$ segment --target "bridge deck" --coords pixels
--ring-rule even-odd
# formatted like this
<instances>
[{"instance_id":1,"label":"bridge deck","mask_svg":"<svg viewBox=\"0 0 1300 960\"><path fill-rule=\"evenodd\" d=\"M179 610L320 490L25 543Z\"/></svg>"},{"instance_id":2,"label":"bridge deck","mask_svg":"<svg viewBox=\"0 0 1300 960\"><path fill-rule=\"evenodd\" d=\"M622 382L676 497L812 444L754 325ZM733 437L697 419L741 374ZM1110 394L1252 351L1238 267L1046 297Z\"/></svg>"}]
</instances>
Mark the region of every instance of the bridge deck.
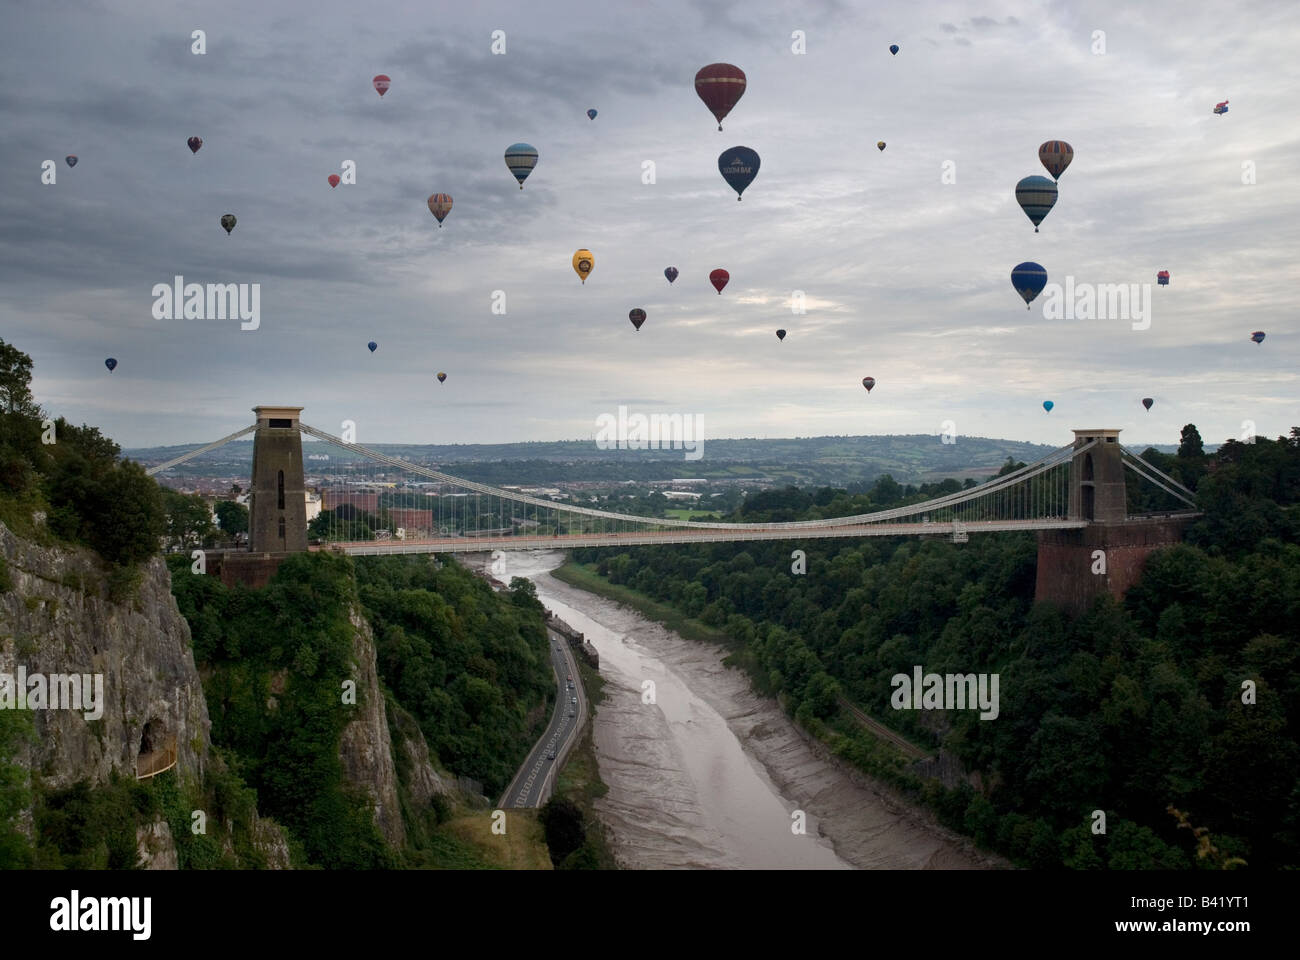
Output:
<instances>
[{"instance_id":1,"label":"bridge deck","mask_svg":"<svg viewBox=\"0 0 1300 960\"><path fill-rule=\"evenodd\" d=\"M750 541L830 539L878 536L950 536L955 530L953 523L882 523L851 526L791 529L769 528L757 524L753 530L693 530L685 529L554 535L522 535L498 537L450 537L416 540L352 541L313 546L313 550L336 548L355 555L479 552L497 550L561 549L583 547ZM955 529L966 534L1057 529L1080 529L1089 525L1084 521L1060 520L1011 520L962 523Z\"/></svg>"}]
</instances>

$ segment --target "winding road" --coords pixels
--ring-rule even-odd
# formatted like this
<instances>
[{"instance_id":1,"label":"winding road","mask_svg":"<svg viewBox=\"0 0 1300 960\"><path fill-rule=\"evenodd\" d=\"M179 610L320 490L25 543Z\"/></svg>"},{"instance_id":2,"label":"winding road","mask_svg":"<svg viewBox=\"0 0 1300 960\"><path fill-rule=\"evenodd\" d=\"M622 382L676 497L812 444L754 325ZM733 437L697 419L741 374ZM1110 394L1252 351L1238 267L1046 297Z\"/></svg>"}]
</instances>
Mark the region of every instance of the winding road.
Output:
<instances>
[{"instance_id":1,"label":"winding road","mask_svg":"<svg viewBox=\"0 0 1300 960\"><path fill-rule=\"evenodd\" d=\"M554 711L548 726L530 752L499 802L498 808L530 808L542 806L553 792L557 773L575 743L588 715L588 706L573 653L565 638L548 630L551 658L557 684L557 697ZM569 689L566 679L573 676L573 688Z\"/></svg>"}]
</instances>

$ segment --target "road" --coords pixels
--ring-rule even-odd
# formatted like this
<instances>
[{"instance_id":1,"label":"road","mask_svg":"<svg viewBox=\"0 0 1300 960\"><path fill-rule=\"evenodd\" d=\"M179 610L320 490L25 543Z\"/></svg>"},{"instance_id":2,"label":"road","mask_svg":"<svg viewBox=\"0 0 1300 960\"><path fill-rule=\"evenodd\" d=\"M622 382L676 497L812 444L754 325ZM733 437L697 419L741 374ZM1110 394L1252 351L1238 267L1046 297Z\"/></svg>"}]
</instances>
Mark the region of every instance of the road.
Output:
<instances>
[{"instance_id":1,"label":"road","mask_svg":"<svg viewBox=\"0 0 1300 960\"><path fill-rule=\"evenodd\" d=\"M532 749L500 800L499 808L529 808L542 806L553 792L556 776L587 717L587 703L572 649L565 638L548 630L551 659L557 682L557 698L554 712L546 729ZM573 676L573 689L567 689L566 676Z\"/></svg>"}]
</instances>

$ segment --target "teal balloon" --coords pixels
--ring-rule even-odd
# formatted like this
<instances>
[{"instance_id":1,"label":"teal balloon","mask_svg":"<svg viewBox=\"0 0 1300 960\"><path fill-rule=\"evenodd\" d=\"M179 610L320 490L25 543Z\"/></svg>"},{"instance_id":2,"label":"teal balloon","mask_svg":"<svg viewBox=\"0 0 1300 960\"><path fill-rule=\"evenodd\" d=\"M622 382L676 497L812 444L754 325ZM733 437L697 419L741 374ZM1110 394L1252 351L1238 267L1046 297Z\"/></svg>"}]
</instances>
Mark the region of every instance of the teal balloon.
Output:
<instances>
[{"instance_id":1,"label":"teal balloon","mask_svg":"<svg viewBox=\"0 0 1300 960\"><path fill-rule=\"evenodd\" d=\"M1038 232L1038 226L1057 202L1058 191L1056 183L1046 177L1034 175L1024 178L1017 183L1015 190L1016 200L1035 227L1035 232Z\"/></svg>"},{"instance_id":2,"label":"teal balloon","mask_svg":"<svg viewBox=\"0 0 1300 960\"><path fill-rule=\"evenodd\" d=\"M1047 400L1049 401L1044 401L1042 405L1045 411L1049 412L1053 409L1054 405L1053 401Z\"/></svg>"},{"instance_id":3,"label":"teal balloon","mask_svg":"<svg viewBox=\"0 0 1300 960\"><path fill-rule=\"evenodd\" d=\"M523 189L524 180L529 176L536 164L539 156L536 148L529 144L520 142L510 145L505 152L505 161L508 168L518 181L520 189Z\"/></svg>"}]
</instances>

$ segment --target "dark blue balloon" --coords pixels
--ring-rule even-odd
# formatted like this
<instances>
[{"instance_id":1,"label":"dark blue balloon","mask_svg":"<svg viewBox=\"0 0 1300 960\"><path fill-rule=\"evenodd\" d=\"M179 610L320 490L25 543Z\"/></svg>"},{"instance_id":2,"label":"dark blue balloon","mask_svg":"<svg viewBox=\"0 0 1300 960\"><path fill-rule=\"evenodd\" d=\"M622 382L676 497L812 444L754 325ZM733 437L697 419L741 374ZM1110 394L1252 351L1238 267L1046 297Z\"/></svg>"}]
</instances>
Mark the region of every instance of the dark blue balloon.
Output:
<instances>
[{"instance_id":1,"label":"dark blue balloon","mask_svg":"<svg viewBox=\"0 0 1300 960\"><path fill-rule=\"evenodd\" d=\"M737 146L728 149L719 156L718 165L721 174L731 187L737 191L739 201L743 192L754 179L760 167L760 157L752 148Z\"/></svg>"},{"instance_id":2,"label":"dark blue balloon","mask_svg":"<svg viewBox=\"0 0 1300 960\"><path fill-rule=\"evenodd\" d=\"M678 271L677 268L671 266L665 269L664 273L670 284L674 282L678 275Z\"/></svg>"},{"instance_id":3,"label":"dark blue balloon","mask_svg":"<svg viewBox=\"0 0 1300 960\"><path fill-rule=\"evenodd\" d=\"M377 348L377 343L371 340L367 345L369 350L373 353Z\"/></svg>"},{"instance_id":4,"label":"dark blue balloon","mask_svg":"<svg viewBox=\"0 0 1300 960\"><path fill-rule=\"evenodd\" d=\"M105 365L110 372L114 370L118 363L116 359L110 357L105 360Z\"/></svg>"},{"instance_id":5,"label":"dark blue balloon","mask_svg":"<svg viewBox=\"0 0 1300 960\"><path fill-rule=\"evenodd\" d=\"M1043 289L1047 282L1047 273L1044 267L1034 262L1025 262L1016 266L1011 273L1011 279L1014 287L1028 305Z\"/></svg>"},{"instance_id":6,"label":"dark blue balloon","mask_svg":"<svg viewBox=\"0 0 1300 960\"><path fill-rule=\"evenodd\" d=\"M594 108L592 108L587 111L588 118L594 120L597 115L597 110Z\"/></svg>"},{"instance_id":7,"label":"dark blue balloon","mask_svg":"<svg viewBox=\"0 0 1300 960\"><path fill-rule=\"evenodd\" d=\"M891 44L889 48L892 55L896 55L900 49L897 44Z\"/></svg>"}]
</instances>

